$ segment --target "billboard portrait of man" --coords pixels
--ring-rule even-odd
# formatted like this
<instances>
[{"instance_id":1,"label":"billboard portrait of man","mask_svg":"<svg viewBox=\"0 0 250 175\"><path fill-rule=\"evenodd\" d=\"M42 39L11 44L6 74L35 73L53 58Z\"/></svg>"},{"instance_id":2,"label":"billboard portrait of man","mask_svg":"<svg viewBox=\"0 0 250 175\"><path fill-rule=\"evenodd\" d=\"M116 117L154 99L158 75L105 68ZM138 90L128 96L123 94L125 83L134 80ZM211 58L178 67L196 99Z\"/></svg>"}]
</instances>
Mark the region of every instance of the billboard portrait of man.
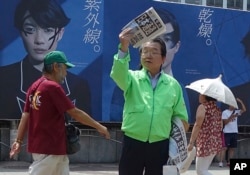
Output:
<instances>
[{"instance_id":1,"label":"billboard portrait of man","mask_svg":"<svg viewBox=\"0 0 250 175\"><path fill-rule=\"evenodd\" d=\"M240 87L248 87L250 80L250 64L245 53L246 43L241 42L249 30L250 16L249 12L244 11L174 3L146 0L134 0L106 1L36 0L39 4L39 9L35 3L31 8L38 8L37 13L43 9L43 4L54 1L58 2L62 10L58 10L70 21L58 25L58 20L51 26L49 21L43 20L42 16L20 13L19 26L13 27L15 10L20 1L31 2L35 0L12 0L1 2L1 19L5 25L0 32L1 41L0 46L0 107L0 119L19 119L24 101L27 88L34 79L41 75L41 69L42 55L51 50L63 50L68 58L76 67L68 72L68 76L63 85L66 93L75 104L93 116L97 121L122 122L122 112L123 96L109 76L113 55L117 50L118 35L121 28L138 15L151 7L172 13L179 27L179 37L174 26L170 21L168 25L169 33L163 36L166 40L168 48L168 61L163 67L166 73L171 74L184 87L194 81L205 78L214 78L221 74L223 82L232 89L236 97L241 98L248 108L250 102L246 94ZM190 111L189 122L194 122L196 110L198 103L197 99L198 94L188 89L183 88L186 104ZM131 69L138 69L139 60L133 59L131 63ZM138 50L131 48L130 51L133 58L139 58ZM33 36L32 32L40 34L32 45L29 39ZM34 55L30 49L30 45L40 46L32 50L40 57ZM249 114L248 110L242 117L244 121ZM129 14L125 9L135 7ZM52 12L56 5L52 5ZM46 47L41 47L46 42ZM30 29L29 24L34 27Z\"/></svg>"},{"instance_id":2,"label":"billboard portrait of man","mask_svg":"<svg viewBox=\"0 0 250 175\"><path fill-rule=\"evenodd\" d=\"M25 55L17 54L20 58L16 58L16 62L6 65L1 65L0 70L0 81L2 82L0 85L0 105L2 106L0 109L0 119L19 119L24 105L26 92L28 88L32 83L35 80L42 75L43 63L44 55L51 51L58 49L58 46L63 38L65 29L71 20L67 15L59 3L55 0L17 0L10 5L17 5L14 12L13 19L10 19L10 23L14 24L19 34L23 44L24 45L17 45L24 48L26 52ZM91 115L91 95L88 81L68 71L68 74L64 81L63 87L67 96L72 100L72 102ZM15 48L16 52L20 52L19 48Z\"/></svg>"},{"instance_id":3,"label":"billboard portrait of man","mask_svg":"<svg viewBox=\"0 0 250 175\"><path fill-rule=\"evenodd\" d=\"M181 45L180 34L181 33L178 21L172 13L166 9L158 8L156 11L166 26L167 31L163 34L157 37L161 37L165 42L167 51L166 58L166 59L162 67L162 69L165 73L170 75L173 76L172 66L172 62L174 61L176 53L178 53L179 50ZM111 101L110 112L110 120L113 121L122 121L122 115L124 101L122 91L116 86L113 93ZM189 103L185 88L183 85L183 92L187 108L189 111Z\"/></svg>"},{"instance_id":4,"label":"billboard portrait of man","mask_svg":"<svg viewBox=\"0 0 250 175\"><path fill-rule=\"evenodd\" d=\"M250 68L249 59L246 60L245 49L241 41L248 31L249 31L250 13L245 11L210 7L211 6L201 6L155 1L151 1L150 6L151 6L169 11L174 15L178 22L180 30L181 46L175 54L174 60L171 65L173 75L184 87L194 81L205 78L215 78L222 74L222 79L225 84L232 89L236 97L240 94L242 94L238 97L243 99L244 103L248 106L248 100L243 98L247 96L246 91L236 90L240 86L249 84L250 80ZM111 94L110 105L110 119L116 121L122 121L122 98L113 98L116 96ZM190 90L186 89L189 108L190 109L189 122L194 124L197 106L199 105L198 98L198 93ZM242 122L250 122L246 118L248 111L242 117ZM131 62L136 62L138 66L138 60L131 60ZM119 90L114 85L114 92ZM134 52L135 49L130 49L130 52ZM118 96L122 97L122 93ZM147 9L148 5L144 8Z\"/></svg>"}]
</instances>

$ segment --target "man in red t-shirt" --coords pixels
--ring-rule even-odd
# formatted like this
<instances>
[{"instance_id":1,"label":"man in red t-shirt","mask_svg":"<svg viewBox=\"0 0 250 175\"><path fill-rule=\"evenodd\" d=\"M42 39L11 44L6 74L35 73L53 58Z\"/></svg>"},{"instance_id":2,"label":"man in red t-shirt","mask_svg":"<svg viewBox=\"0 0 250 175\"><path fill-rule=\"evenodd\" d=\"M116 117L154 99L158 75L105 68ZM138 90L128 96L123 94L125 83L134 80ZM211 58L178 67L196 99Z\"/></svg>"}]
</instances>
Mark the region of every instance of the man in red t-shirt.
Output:
<instances>
[{"instance_id":1,"label":"man in red t-shirt","mask_svg":"<svg viewBox=\"0 0 250 175\"><path fill-rule=\"evenodd\" d=\"M61 85L63 82L67 74L67 69L75 66L68 62L63 52L57 51L52 51L45 56L44 63L43 74L41 78L40 78L31 85L26 96L26 102L20 123L18 129L17 137L10 152L11 159L16 154L20 152L21 144L24 138L26 131L28 131L28 152L32 153L33 162L30 166L29 171L30 174L43 175L47 174L54 175L69 175L69 162L66 150L66 139L64 114L66 113L79 122L97 129L97 131L109 139L110 135L106 127L102 125L90 117L88 114L74 106L71 101L66 95Z\"/></svg>"}]
</instances>

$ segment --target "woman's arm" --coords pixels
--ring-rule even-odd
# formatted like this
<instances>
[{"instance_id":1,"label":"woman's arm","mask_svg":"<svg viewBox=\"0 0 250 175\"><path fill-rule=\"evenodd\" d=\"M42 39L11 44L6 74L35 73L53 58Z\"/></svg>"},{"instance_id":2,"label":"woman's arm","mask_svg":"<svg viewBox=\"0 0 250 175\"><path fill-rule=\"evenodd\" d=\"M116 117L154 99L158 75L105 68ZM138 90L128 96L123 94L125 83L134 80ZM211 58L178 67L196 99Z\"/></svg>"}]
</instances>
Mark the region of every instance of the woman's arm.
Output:
<instances>
[{"instance_id":1,"label":"woman's arm","mask_svg":"<svg viewBox=\"0 0 250 175\"><path fill-rule=\"evenodd\" d=\"M194 126L192 130L192 132L188 146L188 151L191 151L193 148L195 142L197 138L203 122L205 118L205 109L203 105L201 103L197 109L196 116L196 120Z\"/></svg>"}]
</instances>

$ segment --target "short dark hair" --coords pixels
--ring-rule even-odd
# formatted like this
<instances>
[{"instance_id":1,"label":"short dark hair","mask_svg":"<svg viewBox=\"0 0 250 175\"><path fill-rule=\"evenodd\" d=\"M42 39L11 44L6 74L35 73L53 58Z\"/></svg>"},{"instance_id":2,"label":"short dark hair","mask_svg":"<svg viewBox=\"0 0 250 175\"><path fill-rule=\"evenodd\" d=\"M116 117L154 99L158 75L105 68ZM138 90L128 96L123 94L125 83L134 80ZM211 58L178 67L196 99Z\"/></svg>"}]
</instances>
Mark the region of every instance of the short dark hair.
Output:
<instances>
[{"instance_id":1,"label":"short dark hair","mask_svg":"<svg viewBox=\"0 0 250 175\"><path fill-rule=\"evenodd\" d=\"M165 24L170 23L172 25L174 32L173 30L172 40L174 45L176 45L177 42L180 41L180 28L175 16L169 11L165 9L155 9L158 14L164 23Z\"/></svg>"},{"instance_id":2,"label":"short dark hair","mask_svg":"<svg viewBox=\"0 0 250 175\"><path fill-rule=\"evenodd\" d=\"M209 101L218 101L216 99L206 95L204 95L206 100Z\"/></svg>"},{"instance_id":3,"label":"short dark hair","mask_svg":"<svg viewBox=\"0 0 250 175\"><path fill-rule=\"evenodd\" d=\"M58 28L60 29L64 27L70 22L70 18L68 18L59 3L56 2L56 0L21 0L19 4L17 6L15 12L14 19L14 23L15 27L19 30L23 30L23 24L25 19L24 16L26 12L30 12L30 17L32 17L39 26L43 28L47 28L51 27L54 28Z\"/></svg>"}]
</instances>

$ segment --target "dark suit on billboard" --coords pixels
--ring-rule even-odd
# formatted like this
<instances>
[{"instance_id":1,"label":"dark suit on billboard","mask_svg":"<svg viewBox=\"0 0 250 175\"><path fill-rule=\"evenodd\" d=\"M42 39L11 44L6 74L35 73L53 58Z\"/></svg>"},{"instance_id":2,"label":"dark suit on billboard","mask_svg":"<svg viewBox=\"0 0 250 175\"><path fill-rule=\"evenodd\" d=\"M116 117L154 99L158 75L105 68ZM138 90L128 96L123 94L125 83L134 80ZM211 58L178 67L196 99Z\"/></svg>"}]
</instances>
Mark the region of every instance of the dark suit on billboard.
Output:
<instances>
[{"instance_id":1,"label":"dark suit on billboard","mask_svg":"<svg viewBox=\"0 0 250 175\"><path fill-rule=\"evenodd\" d=\"M0 88L0 119L19 119L21 115L22 110L24 106L25 100L26 92L29 86L38 78L43 74L31 65L27 57L19 62L6 66L0 67L0 83L1 81ZM87 81L82 79L76 75L68 72L64 84L62 84L66 94L72 101L76 105L81 109L91 115L91 96L89 86Z\"/></svg>"}]
</instances>

